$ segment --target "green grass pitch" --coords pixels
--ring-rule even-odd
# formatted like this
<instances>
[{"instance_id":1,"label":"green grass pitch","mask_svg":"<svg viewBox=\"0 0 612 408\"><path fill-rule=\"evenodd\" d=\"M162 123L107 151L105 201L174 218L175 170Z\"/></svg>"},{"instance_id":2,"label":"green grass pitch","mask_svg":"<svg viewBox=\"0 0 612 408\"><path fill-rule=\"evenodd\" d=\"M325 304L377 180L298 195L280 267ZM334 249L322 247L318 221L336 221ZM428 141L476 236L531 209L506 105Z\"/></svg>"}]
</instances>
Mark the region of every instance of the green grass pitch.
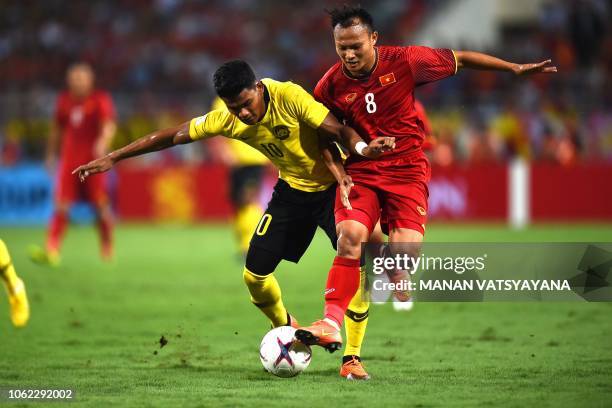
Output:
<instances>
[{"instance_id":1,"label":"green grass pitch","mask_svg":"<svg viewBox=\"0 0 612 408\"><path fill-rule=\"evenodd\" d=\"M7 242L19 274L26 280L33 315L27 328L16 330L8 323L6 302L0 298L0 387L76 389L76 406L299 406L336 407L406 406L421 407L475 406L610 406L612 399L612 304L564 303L422 303L406 314L395 313L390 305L373 306L362 357L373 379L366 383L348 382L338 376L340 353L332 355L315 348L312 364L300 377L282 380L263 372L258 356L258 345L269 324L250 303L242 279L242 264L235 258L232 233L228 226L122 226L116 231L116 261L108 266L98 259L96 233L86 226L69 229L61 268L52 269L35 266L27 260L26 249L29 243L41 243L45 232L38 228L0 228L0 236ZM320 317L325 279L333 254L325 237L319 234L299 266L283 262L277 273L288 309L303 323ZM502 226L472 225L433 225L428 231L428 241L611 241L612 226L541 226L518 232L508 231ZM169 343L160 349L159 339L163 335Z\"/></svg>"}]
</instances>

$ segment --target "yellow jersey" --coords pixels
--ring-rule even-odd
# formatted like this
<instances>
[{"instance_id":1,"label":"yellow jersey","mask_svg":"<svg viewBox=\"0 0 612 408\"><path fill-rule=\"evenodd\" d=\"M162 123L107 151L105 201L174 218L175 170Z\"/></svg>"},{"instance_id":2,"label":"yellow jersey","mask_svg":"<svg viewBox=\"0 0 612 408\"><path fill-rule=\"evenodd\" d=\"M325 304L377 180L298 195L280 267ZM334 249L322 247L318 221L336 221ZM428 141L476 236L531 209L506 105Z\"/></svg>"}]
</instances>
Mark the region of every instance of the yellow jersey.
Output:
<instances>
[{"instance_id":1,"label":"yellow jersey","mask_svg":"<svg viewBox=\"0 0 612 408\"><path fill-rule=\"evenodd\" d=\"M261 153L247 144L235 139L228 138L226 139L228 147L238 166L266 165L268 163L268 159ZM223 101L217 96L212 103L211 110L227 110L227 109Z\"/></svg>"},{"instance_id":2,"label":"yellow jersey","mask_svg":"<svg viewBox=\"0 0 612 408\"><path fill-rule=\"evenodd\" d=\"M293 188L303 191L312 192L325 190L336 181L323 161L319 148L317 130L329 112L325 106L318 102L300 86L291 82L281 82L266 78L262 80L269 95L269 100L265 115L257 124L247 125L226 109L218 109L191 120L189 132L190 137L194 140L221 135L228 138L242 141L264 154L279 170L279 178L285 181Z\"/></svg>"}]
</instances>

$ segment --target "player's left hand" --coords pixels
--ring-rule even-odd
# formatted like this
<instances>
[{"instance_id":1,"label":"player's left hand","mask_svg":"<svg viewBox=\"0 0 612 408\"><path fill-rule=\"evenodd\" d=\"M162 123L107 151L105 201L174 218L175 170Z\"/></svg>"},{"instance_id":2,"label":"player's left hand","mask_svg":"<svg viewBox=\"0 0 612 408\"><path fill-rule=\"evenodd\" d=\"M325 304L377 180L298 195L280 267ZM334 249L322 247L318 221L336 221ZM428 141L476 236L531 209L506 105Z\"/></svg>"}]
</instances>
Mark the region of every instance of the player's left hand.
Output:
<instances>
[{"instance_id":1,"label":"player's left hand","mask_svg":"<svg viewBox=\"0 0 612 408\"><path fill-rule=\"evenodd\" d=\"M351 189L354 185L351 176L345 174L339 183L340 195L341 201L344 207L352 211L352 207L349 200L349 196Z\"/></svg>"},{"instance_id":2,"label":"player's left hand","mask_svg":"<svg viewBox=\"0 0 612 408\"><path fill-rule=\"evenodd\" d=\"M538 63L520 64L515 64L513 68L514 74L519 75L523 75L539 73L557 73L557 67L550 65L553 61L549 59Z\"/></svg>"},{"instance_id":3,"label":"player's left hand","mask_svg":"<svg viewBox=\"0 0 612 408\"><path fill-rule=\"evenodd\" d=\"M114 163L111 157L108 155L92 161L84 165L78 167L72 171L72 174L77 174L81 182L85 181L87 177L93 174L100 173L108 171L112 167Z\"/></svg>"}]
</instances>

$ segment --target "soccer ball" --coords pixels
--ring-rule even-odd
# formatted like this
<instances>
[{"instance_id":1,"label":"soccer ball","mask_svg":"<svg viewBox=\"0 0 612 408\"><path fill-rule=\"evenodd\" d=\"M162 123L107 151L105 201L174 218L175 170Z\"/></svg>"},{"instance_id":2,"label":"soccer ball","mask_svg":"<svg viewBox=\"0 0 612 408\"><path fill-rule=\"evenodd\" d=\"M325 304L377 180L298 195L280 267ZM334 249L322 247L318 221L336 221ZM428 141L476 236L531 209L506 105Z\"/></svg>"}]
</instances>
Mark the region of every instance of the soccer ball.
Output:
<instances>
[{"instance_id":1,"label":"soccer ball","mask_svg":"<svg viewBox=\"0 0 612 408\"><path fill-rule=\"evenodd\" d=\"M267 371L279 377L292 377L297 375L307 368L311 360L312 353L310 347L296 340L294 336L296 329L289 326L282 326L273 329L266 334L262 340L260 347L260 357L262 364Z\"/></svg>"}]
</instances>

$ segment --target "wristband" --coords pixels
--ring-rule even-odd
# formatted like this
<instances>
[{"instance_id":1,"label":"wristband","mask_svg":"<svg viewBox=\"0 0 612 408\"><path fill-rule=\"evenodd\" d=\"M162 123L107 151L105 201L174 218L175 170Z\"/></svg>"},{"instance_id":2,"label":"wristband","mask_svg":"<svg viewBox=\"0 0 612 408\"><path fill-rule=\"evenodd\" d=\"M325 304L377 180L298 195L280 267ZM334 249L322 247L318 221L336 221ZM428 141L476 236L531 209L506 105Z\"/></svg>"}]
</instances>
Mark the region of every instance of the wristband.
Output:
<instances>
[{"instance_id":1,"label":"wristband","mask_svg":"<svg viewBox=\"0 0 612 408\"><path fill-rule=\"evenodd\" d=\"M367 146L368 148L368 144L363 141L359 141L355 146L354 148L356 152L360 155L364 156L363 151Z\"/></svg>"}]
</instances>

